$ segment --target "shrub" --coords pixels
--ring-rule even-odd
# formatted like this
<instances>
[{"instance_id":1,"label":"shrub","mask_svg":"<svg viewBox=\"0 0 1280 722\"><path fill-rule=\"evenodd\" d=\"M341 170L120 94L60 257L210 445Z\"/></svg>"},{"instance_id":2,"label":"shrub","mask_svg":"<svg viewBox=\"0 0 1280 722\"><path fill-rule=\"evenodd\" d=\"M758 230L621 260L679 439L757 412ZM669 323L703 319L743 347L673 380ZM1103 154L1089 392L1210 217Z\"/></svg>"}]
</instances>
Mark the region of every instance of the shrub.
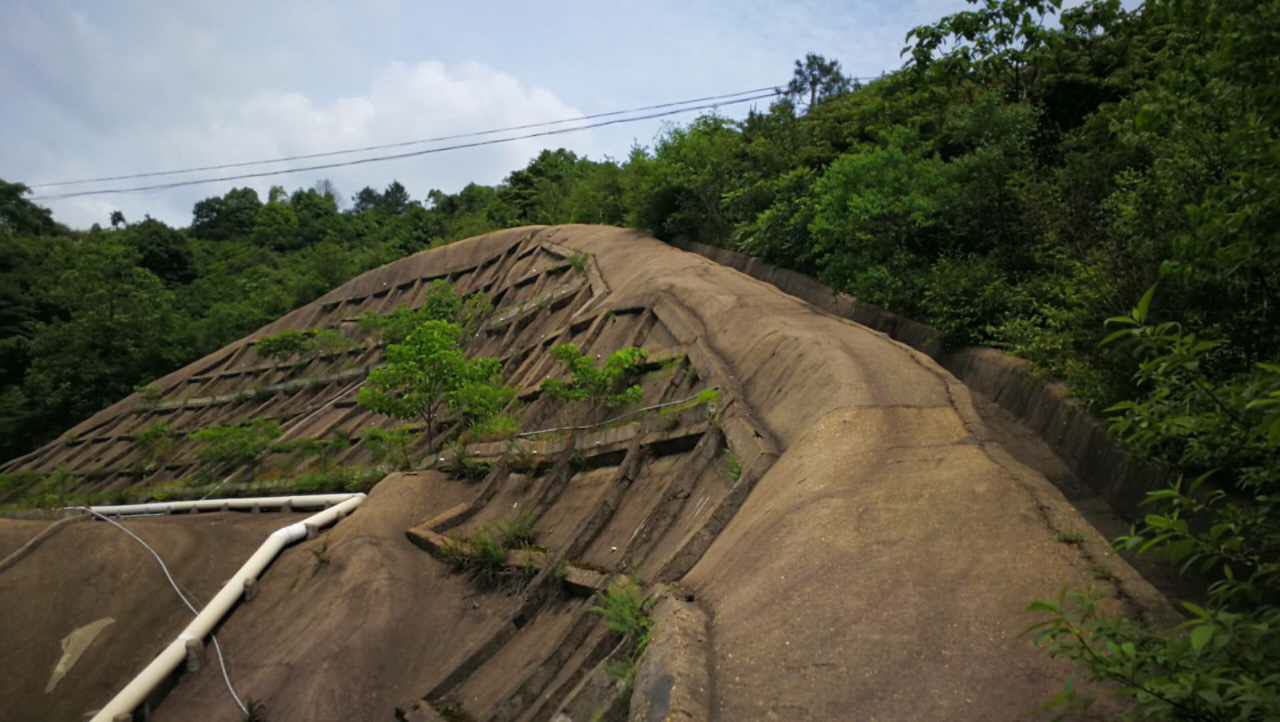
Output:
<instances>
[{"instance_id":1,"label":"shrub","mask_svg":"<svg viewBox=\"0 0 1280 722\"><path fill-rule=\"evenodd\" d=\"M239 465L256 463L269 449L273 440L281 434L281 427L277 421L266 419L256 419L239 425L221 425L209 426L189 434L190 439L201 444L199 456L202 461L215 464Z\"/></svg>"},{"instance_id":2,"label":"shrub","mask_svg":"<svg viewBox=\"0 0 1280 722\"><path fill-rule=\"evenodd\" d=\"M407 469L410 465L408 450L412 441L412 430L408 427L403 426L392 429L386 429L379 427L371 427L363 431L361 441L369 450L374 461L378 463L389 462L396 469Z\"/></svg>"},{"instance_id":3,"label":"shrub","mask_svg":"<svg viewBox=\"0 0 1280 722\"><path fill-rule=\"evenodd\" d=\"M351 446L350 438L340 435L326 438L309 438L297 439L272 447L275 451L300 453L305 457L313 457L318 460L320 469L324 471L329 470L335 457L342 451Z\"/></svg>"},{"instance_id":4,"label":"shrub","mask_svg":"<svg viewBox=\"0 0 1280 722\"><path fill-rule=\"evenodd\" d=\"M646 649L653 624L651 610L656 600L651 596L646 596L636 583L628 579L613 582L605 593L597 595L598 603L589 610L603 617L608 630L622 637L618 657L608 670L613 677L630 684L634 673L634 666Z\"/></svg>"},{"instance_id":5,"label":"shrub","mask_svg":"<svg viewBox=\"0 0 1280 722\"><path fill-rule=\"evenodd\" d=\"M640 385L628 383L638 376L646 357L643 351L634 347L626 347L614 352L598 367L574 344L557 344L551 351L553 357L569 371L570 380L549 379L543 382L541 389L551 398L568 401L589 400L610 407L622 406L637 400L643 395Z\"/></svg>"},{"instance_id":6,"label":"shrub","mask_svg":"<svg viewBox=\"0 0 1280 722\"><path fill-rule=\"evenodd\" d=\"M283 483L295 492L307 493L367 492L375 483L383 478L384 474L380 469L357 468L348 468L326 469L308 473Z\"/></svg>"},{"instance_id":7,"label":"shrub","mask_svg":"<svg viewBox=\"0 0 1280 722\"><path fill-rule=\"evenodd\" d=\"M459 439L450 444L444 454L441 469L455 478L471 481L478 481L485 478L491 470L491 466L487 463L476 461L470 456L463 441Z\"/></svg>"},{"instance_id":8,"label":"shrub","mask_svg":"<svg viewBox=\"0 0 1280 722\"><path fill-rule=\"evenodd\" d=\"M470 534L461 542L448 543L440 550L444 560L456 570L465 572L472 581L483 587L493 587L529 577L537 569L508 569L507 562L510 550L531 546L535 538L533 528L537 518L525 511L481 528Z\"/></svg>"},{"instance_id":9,"label":"shrub","mask_svg":"<svg viewBox=\"0 0 1280 722\"><path fill-rule=\"evenodd\" d=\"M387 343L402 343L415 330L427 321L441 321L456 324L467 334L471 334L492 310L492 302L486 294L476 293L463 298L458 296L447 281L437 280L428 285L420 305L412 308L399 308L383 314L368 313L359 318L358 324L363 332L379 334Z\"/></svg>"},{"instance_id":10,"label":"shrub","mask_svg":"<svg viewBox=\"0 0 1280 722\"><path fill-rule=\"evenodd\" d=\"M178 434L167 424L163 422L156 422L147 427L136 435L135 444L144 462L144 469L153 468L168 456L176 443Z\"/></svg>"},{"instance_id":11,"label":"shrub","mask_svg":"<svg viewBox=\"0 0 1280 722\"><path fill-rule=\"evenodd\" d=\"M470 432L471 438L480 441L509 440L522 429L520 423L514 415L505 413L497 413L472 426Z\"/></svg>"},{"instance_id":12,"label":"shrub","mask_svg":"<svg viewBox=\"0 0 1280 722\"><path fill-rule=\"evenodd\" d=\"M528 511L515 514L499 522L494 525L494 535L504 547L510 549L532 546L536 538L535 529L537 518L533 513Z\"/></svg>"},{"instance_id":13,"label":"shrub","mask_svg":"<svg viewBox=\"0 0 1280 722\"><path fill-rule=\"evenodd\" d=\"M343 352L355 347L356 342L336 330L325 328L321 329L291 330L259 339L254 345L261 356L275 360L282 360L304 355L311 356L319 354Z\"/></svg>"},{"instance_id":14,"label":"shrub","mask_svg":"<svg viewBox=\"0 0 1280 722\"><path fill-rule=\"evenodd\" d=\"M292 330L262 338L255 342L255 347L259 355L274 360L284 359L300 355L308 351L310 336L306 331Z\"/></svg>"},{"instance_id":15,"label":"shrub","mask_svg":"<svg viewBox=\"0 0 1280 722\"><path fill-rule=\"evenodd\" d=\"M1243 377L1213 371L1214 360L1224 342L1199 337L1174 322L1152 323L1149 318L1155 287L1151 288L1129 314L1108 320L1115 330L1103 343L1124 345L1140 363L1135 377L1141 396L1112 406L1114 432L1140 450L1202 473L1190 481L1181 475L1168 487L1147 494L1148 514L1115 543L1123 550L1157 554L1211 581L1203 604L1182 603L1190 618L1173 630L1148 629L1125 619L1100 615L1094 594L1066 590L1055 599L1034 601L1028 609L1046 615L1034 628L1037 642L1051 654L1074 660L1094 680L1113 682L1133 698L1142 717L1175 720L1256 720L1280 718L1280 529L1280 378L1280 365L1265 364ZM1062 700L1074 701L1068 690Z\"/></svg>"}]
</instances>

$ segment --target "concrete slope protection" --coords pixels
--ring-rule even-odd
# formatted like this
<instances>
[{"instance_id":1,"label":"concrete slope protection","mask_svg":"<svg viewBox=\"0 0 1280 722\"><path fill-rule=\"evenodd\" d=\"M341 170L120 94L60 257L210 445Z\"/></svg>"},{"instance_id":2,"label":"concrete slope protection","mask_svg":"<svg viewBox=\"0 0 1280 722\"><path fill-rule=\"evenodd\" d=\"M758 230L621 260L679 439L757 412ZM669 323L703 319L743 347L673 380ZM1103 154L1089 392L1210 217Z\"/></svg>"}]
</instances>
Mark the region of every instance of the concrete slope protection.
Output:
<instances>
[{"instance_id":1,"label":"concrete slope protection","mask_svg":"<svg viewBox=\"0 0 1280 722\"><path fill-rule=\"evenodd\" d=\"M1109 546L1053 484L1012 457L978 415L968 389L927 356L859 324L823 312L760 281L634 231L593 225L513 228L423 252L362 275L272 325L155 383L159 393L125 399L6 468L68 472L89 489L141 488L186 476L201 462L180 444L171 462L140 471L137 431L160 417L178 431L271 416L292 440L397 423L355 406L353 396L383 347L361 339L355 320L363 313L417 304L429 281L445 278L461 293L488 293L496 305L468 349L502 359L505 380L521 390L517 410L524 430L561 429L465 446L475 479L440 468L387 475L348 519L283 553L218 630L237 689L271 720L847 720L1016 720L1032 718L1070 671L1024 638L1027 602L1069 586L1098 588L1107 608L1154 621L1172 618L1167 602ZM0 666L19 671L4 680L21 709L0 711L0 719L73 719L97 708L140 667L141 654L100 669L87 661L121 648L158 650L187 622L179 613L146 626L125 625L130 604L147 605L122 581L125 574L153 584L139 549L100 555L93 567L74 557L73 546L113 532L87 521L63 526L0 575L7 610L93 585L111 585L112 609L91 603L24 617L23 651L40 663L18 664L14 649L0 647ZM537 391L542 380L560 373L549 349L571 341L594 359L629 345L645 350L638 409L662 407L617 419L619 411L548 399ZM627 685L608 675L627 654L595 611L604 590L625 576L654 597L651 640ZM450 567L447 550L517 514L531 517L534 545L512 553L496 585L482 586ZM184 672L151 708L152 720L240 720L215 665ZM339 354L272 364L255 354L255 340L282 330L335 329L363 343ZM277 515L226 511L138 520L167 532L220 522L228 539L283 525ZM69 633L107 616L114 618L50 695L43 692ZM284 477L304 460L284 456L222 479L220 492L261 493L259 478ZM41 524L0 520L0 557L35 535ZM331 463L368 463L372 451L356 443ZM176 576L221 574L178 559ZM673 405L715 388L714 402ZM242 556L217 562L233 571Z\"/></svg>"}]
</instances>

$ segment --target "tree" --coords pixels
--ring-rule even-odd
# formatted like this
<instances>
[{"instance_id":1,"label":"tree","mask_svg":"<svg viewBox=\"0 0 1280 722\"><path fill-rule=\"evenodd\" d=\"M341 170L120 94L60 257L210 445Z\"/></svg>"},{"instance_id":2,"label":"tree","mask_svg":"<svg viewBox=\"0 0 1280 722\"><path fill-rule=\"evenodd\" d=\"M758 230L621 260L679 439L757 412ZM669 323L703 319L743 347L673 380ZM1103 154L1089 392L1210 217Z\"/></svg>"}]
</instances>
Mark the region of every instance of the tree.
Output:
<instances>
[{"instance_id":1,"label":"tree","mask_svg":"<svg viewBox=\"0 0 1280 722\"><path fill-rule=\"evenodd\" d=\"M399 181L392 181L378 199L377 208L386 215L398 215L405 212L411 204L411 199L409 193Z\"/></svg>"},{"instance_id":2,"label":"tree","mask_svg":"<svg viewBox=\"0 0 1280 722\"><path fill-rule=\"evenodd\" d=\"M298 216L286 196L282 201L273 188L270 201L259 208L255 216L252 238L261 247L279 250L285 250L297 247Z\"/></svg>"},{"instance_id":3,"label":"tree","mask_svg":"<svg viewBox=\"0 0 1280 722\"><path fill-rule=\"evenodd\" d=\"M367 185L352 197L352 203L351 212L356 213L362 213L378 209L381 204L382 196L375 190Z\"/></svg>"},{"instance_id":4,"label":"tree","mask_svg":"<svg viewBox=\"0 0 1280 722\"><path fill-rule=\"evenodd\" d=\"M254 188L233 188L222 197L214 196L197 202L193 209L193 219L190 230L195 237L218 241L223 241L249 235L255 226L258 212L262 204Z\"/></svg>"},{"instance_id":5,"label":"tree","mask_svg":"<svg viewBox=\"0 0 1280 722\"><path fill-rule=\"evenodd\" d=\"M579 168L585 162L570 151L561 148L556 150L544 150L523 169L514 171L508 175L498 192L499 200L513 210L512 221L516 223L547 223L562 222L566 198L565 187L569 180L579 175Z\"/></svg>"},{"instance_id":6,"label":"tree","mask_svg":"<svg viewBox=\"0 0 1280 722\"><path fill-rule=\"evenodd\" d=\"M20 183L9 183L0 179L0 235L49 235L65 232L67 229L52 220L51 212L47 209L36 205L23 197L31 191L28 187Z\"/></svg>"},{"instance_id":7,"label":"tree","mask_svg":"<svg viewBox=\"0 0 1280 722\"><path fill-rule=\"evenodd\" d=\"M113 230L121 226L127 226L127 221L121 210L115 210L111 212L109 220Z\"/></svg>"},{"instance_id":8,"label":"tree","mask_svg":"<svg viewBox=\"0 0 1280 722\"><path fill-rule=\"evenodd\" d=\"M580 401L585 400L611 407L624 406L640 399L644 393L640 385L631 383L637 379L646 357L645 352L637 347L625 347L614 352L598 366L573 343L562 343L551 348L551 355L564 366L570 374L569 380L547 379L542 383L541 389L548 397L564 401Z\"/></svg>"},{"instance_id":9,"label":"tree","mask_svg":"<svg viewBox=\"0 0 1280 722\"><path fill-rule=\"evenodd\" d=\"M1087 670L1092 679L1116 684L1134 699L1143 719L1189 720L1275 720L1280 714L1280 566L1280 363L1260 363L1247 380L1218 381L1213 367L1225 342L1188 333L1180 322L1152 322L1153 285L1129 314L1107 320L1113 331L1102 343L1123 346L1140 361L1137 376L1143 395L1113 407L1112 429L1139 450L1177 460L1179 468L1203 472L1194 478L1179 476L1166 488L1147 493L1146 514L1115 544L1123 550L1156 554L1210 582L1203 599L1182 602L1189 618L1173 630L1151 629L1102 612L1091 592L1063 592L1057 599L1035 601L1029 609L1046 615L1036 626L1038 642L1054 655L1068 657Z\"/></svg>"},{"instance_id":10,"label":"tree","mask_svg":"<svg viewBox=\"0 0 1280 722\"><path fill-rule=\"evenodd\" d=\"M336 185L331 179L325 178L317 181L313 184L312 188L315 192L332 200L336 209L341 209L342 205L342 198Z\"/></svg>"},{"instance_id":11,"label":"tree","mask_svg":"<svg viewBox=\"0 0 1280 722\"><path fill-rule=\"evenodd\" d=\"M173 294L156 275L139 266L139 254L134 248L114 240L78 239L63 248L58 271L49 278L43 301L58 310L32 325L29 346L31 362L23 377L23 394L32 404L33 416L27 419L27 425L47 434L84 417L129 394L135 386L172 370L182 351L172 340L180 336Z\"/></svg>"},{"instance_id":12,"label":"tree","mask_svg":"<svg viewBox=\"0 0 1280 722\"><path fill-rule=\"evenodd\" d=\"M854 88L854 81L842 73L839 61L827 59L823 56L808 52L803 61L796 60L792 79L787 86L787 94L798 99L808 98L807 108L811 109L822 101L847 93Z\"/></svg>"},{"instance_id":13,"label":"tree","mask_svg":"<svg viewBox=\"0 0 1280 722\"><path fill-rule=\"evenodd\" d=\"M306 190L298 189L290 197L290 205L297 218L297 226L296 247L282 247L281 250L291 250L295 248L308 246L336 238L337 234L336 222L339 216L335 195L313 189Z\"/></svg>"},{"instance_id":14,"label":"tree","mask_svg":"<svg viewBox=\"0 0 1280 722\"><path fill-rule=\"evenodd\" d=\"M491 358L469 359L461 347L462 330L459 325L445 321L427 321L419 326L401 343L388 345L385 363L372 371L358 394L357 401L366 408L399 419L422 421L428 449L433 446L437 423L446 410L482 417L485 413L494 413L512 399L515 391L500 386L496 381L501 365L499 360Z\"/></svg>"},{"instance_id":15,"label":"tree","mask_svg":"<svg viewBox=\"0 0 1280 722\"><path fill-rule=\"evenodd\" d=\"M147 217L144 221L129 227L122 233L123 238L140 253L139 265L148 270L171 285L188 283L195 278L194 260L188 239L180 232L169 227L161 221Z\"/></svg>"},{"instance_id":16,"label":"tree","mask_svg":"<svg viewBox=\"0 0 1280 722\"><path fill-rule=\"evenodd\" d=\"M953 77L984 77L994 84L1006 85L1013 97L1020 99L1024 97L1030 84L1025 76L1031 63L1033 53L1051 37L1051 32L1044 27L1044 16L1057 13L1061 6L1061 0L967 0L980 8L947 16L932 25L917 26L907 34L907 41L914 43L903 49L902 54L911 54L910 63L918 73L940 62L944 74ZM1038 74L1038 68L1032 67L1030 72ZM1095 7L1104 3L1092 3Z\"/></svg>"}]
</instances>

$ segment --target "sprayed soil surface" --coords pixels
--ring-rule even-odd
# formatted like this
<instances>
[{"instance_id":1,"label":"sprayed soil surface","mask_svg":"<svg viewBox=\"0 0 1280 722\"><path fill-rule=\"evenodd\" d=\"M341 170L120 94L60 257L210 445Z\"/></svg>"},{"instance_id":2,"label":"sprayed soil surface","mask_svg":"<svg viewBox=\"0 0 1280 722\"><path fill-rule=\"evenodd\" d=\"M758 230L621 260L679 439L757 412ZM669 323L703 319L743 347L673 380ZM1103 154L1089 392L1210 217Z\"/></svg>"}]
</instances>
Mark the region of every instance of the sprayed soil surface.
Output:
<instances>
[{"instance_id":1,"label":"sprayed soil surface","mask_svg":"<svg viewBox=\"0 0 1280 722\"><path fill-rule=\"evenodd\" d=\"M149 552L125 533L101 521L78 521L61 527L34 547L26 556L0 574L0 685L0 719L16 722L34 720L80 720L111 698L128 680L166 646L192 618ZM193 604L200 609L273 530L304 517L298 514L211 513L207 514L125 519L122 523L156 550ZM104 619L114 620L104 626L52 689L46 690L63 654L63 641L76 630ZM0 557L6 556L42 531L50 522L0 520Z\"/></svg>"},{"instance_id":2,"label":"sprayed soil surface","mask_svg":"<svg viewBox=\"0 0 1280 722\"><path fill-rule=\"evenodd\" d=\"M635 232L596 226L515 228L425 252L369 272L255 334L157 382L164 395L159 405L126 399L20 462L35 471L61 468L124 485L137 462L130 432L162 414L178 430L275 413L293 439L389 424L351 399L377 348L362 345L358 361L317 371L306 393L269 384L282 373L254 355L252 339L292 328L348 328L358 315L414 302L433 278L494 297L496 312L475 335L471 351L501 358L506 381L521 389L524 427L582 426L522 442L520 448L476 446L468 451L491 465L469 483L435 472L392 475L375 486L364 505L329 531L287 550L219 630L236 688L270 720L590 720L642 713L647 720L1019 720L1033 718L1069 672L1026 640L1027 602L1069 586L1098 588L1105 608L1156 622L1171 618L1165 599L1123 560L1051 477L1056 470L1013 426L985 422L967 388L929 358L866 327L826 314L759 281ZM0 690L14 719L83 719L172 637L187 617L146 552L115 529L83 521L66 526L0 577L3 640ZM283 517L266 514L190 516L129 521L155 540L197 598L206 599ZM578 415L535 391L557 369L549 348L573 342L591 359L634 345L650 355L640 407L673 403L677 411L602 425L616 411L589 408ZM569 564L605 575L626 574L678 605L646 654L632 692L610 683L606 669L626 654L581 590L557 578ZM528 512L545 566L517 570L514 584L483 589L410 541L473 533ZM214 663L180 677L152 716L161 721L241 719ZM44 691L69 635L109 616L66 643L73 650L97 634L51 694ZM38 523L0 521L0 553L40 530ZM716 402L685 409L679 402L714 388ZM339 461L360 461L367 450L355 445Z\"/></svg>"}]
</instances>

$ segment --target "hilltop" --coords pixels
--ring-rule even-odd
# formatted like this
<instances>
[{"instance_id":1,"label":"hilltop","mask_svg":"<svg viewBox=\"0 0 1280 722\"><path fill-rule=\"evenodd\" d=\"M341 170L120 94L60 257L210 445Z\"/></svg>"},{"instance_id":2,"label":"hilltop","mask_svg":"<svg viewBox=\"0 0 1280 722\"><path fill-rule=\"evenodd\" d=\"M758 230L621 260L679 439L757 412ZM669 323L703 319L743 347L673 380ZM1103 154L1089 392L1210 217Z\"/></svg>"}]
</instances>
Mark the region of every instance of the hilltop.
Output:
<instances>
[{"instance_id":1,"label":"hilltop","mask_svg":"<svg viewBox=\"0 0 1280 722\"><path fill-rule=\"evenodd\" d=\"M394 422L355 405L356 391L385 348L359 332L359 316L419 303L432 281L444 279L460 294L486 292L495 303L467 350L501 359L505 380L519 390L520 437L472 442L442 463L386 474L351 518L286 552L218 631L240 693L264 704L268 719L552 719L593 719L594 714L677 719L1024 719L1057 690L1065 670L1022 637L1028 601L1067 584L1099 586L1115 610L1155 620L1170 613L1161 596L1120 558L1049 481L1008 454L977 412L968 390L927 356L864 327L833 317L756 280L633 231L598 226L514 228L423 252L361 275L309 304L101 412L8 469L62 470L83 490L158 489L199 478L198 444L180 441L161 464L143 465L138 431L161 418L175 432L273 418L285 440L322 439ZM141 547L101 523L75 522L58 531L5 573L5 608L31 608L20 600L49 600L59 614L6 616L6 698L69 720L97 707L183 624L184 612ZM217 512L127 522L171 552L178 580L203 596L269 516ZM601 359L629 345L645 352L635 378L644 395L618 410L546 397L540 384L561 372L549 350L566 341ZM604 671L627 656L628 645L591 609L622 575L655 599L648 645L634 665L629 689ZM451 567L448 547L511 523L516 513L528 513L530 543L489 588ZM215 664L183 675L155 710L155 719L239 719ZM321 457L273 453L223 477L217 495L254 492L322 465ZM358 342L343 350L290 359L263 358L258 344L285 331L332 329ZM66 634L106 615L113 618L50 696L42 692ZM322 462L327 468L376 467L369 445L358 442ZM4 554L35 531L36 523L3 521ZM60 591L71 578L91 584L96 593L73 601ZM144 605L150 621L133 623Z\"/></svg>"}]
</instances>

